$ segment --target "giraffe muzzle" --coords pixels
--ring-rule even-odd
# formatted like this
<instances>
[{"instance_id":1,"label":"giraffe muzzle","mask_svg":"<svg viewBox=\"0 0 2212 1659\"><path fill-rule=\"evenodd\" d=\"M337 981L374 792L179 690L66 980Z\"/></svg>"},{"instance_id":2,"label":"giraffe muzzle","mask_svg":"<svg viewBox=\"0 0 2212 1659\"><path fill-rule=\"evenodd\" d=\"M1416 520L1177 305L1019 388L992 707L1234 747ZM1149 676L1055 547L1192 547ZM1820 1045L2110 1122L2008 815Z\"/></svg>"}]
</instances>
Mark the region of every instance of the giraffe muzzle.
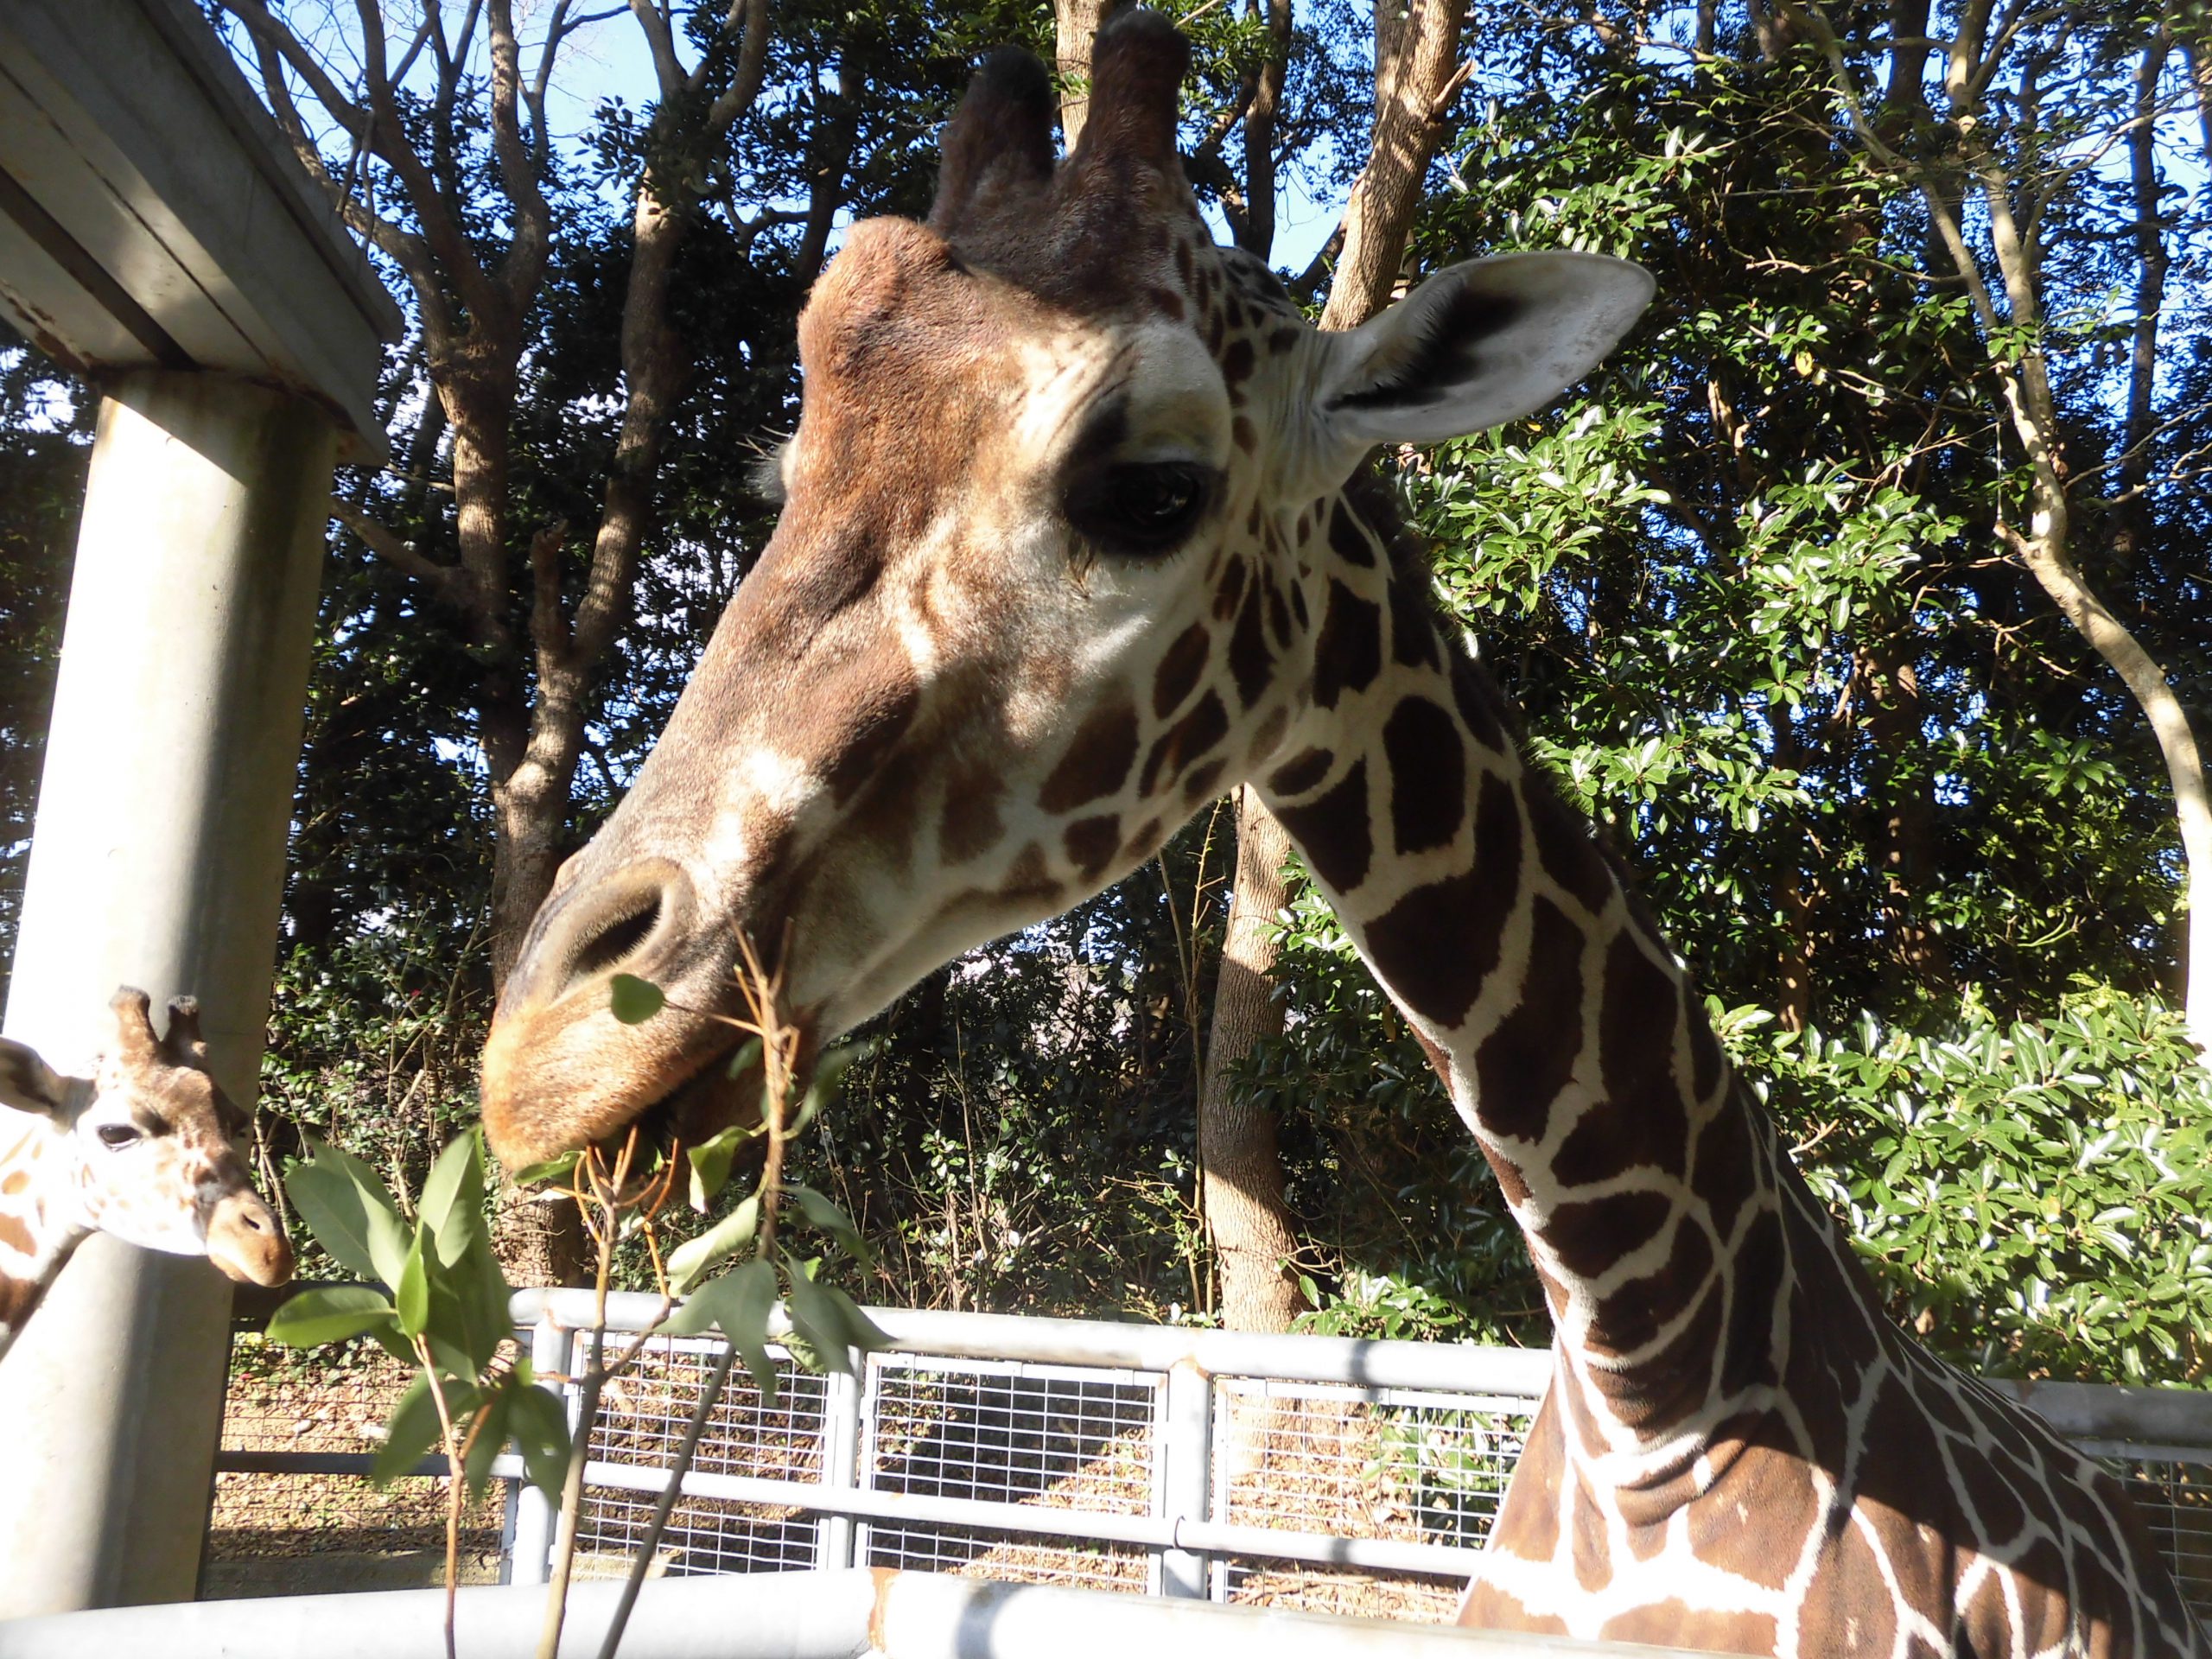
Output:
<instances>
[{"instance_id":1,"label":"giraffe muzzle","mask_svg":"<svg viewBox=\"0 0 2212 1659\"><path fill-rule=\"evenodd\" d=\"M294 1255L278 1220L259 1197L249 1189L227 1195L218 1201L207 1225L207 1255L219 1270L234 1281L275 1287L289 1281L294 1271Z\"/></svg>"}]
</instances>

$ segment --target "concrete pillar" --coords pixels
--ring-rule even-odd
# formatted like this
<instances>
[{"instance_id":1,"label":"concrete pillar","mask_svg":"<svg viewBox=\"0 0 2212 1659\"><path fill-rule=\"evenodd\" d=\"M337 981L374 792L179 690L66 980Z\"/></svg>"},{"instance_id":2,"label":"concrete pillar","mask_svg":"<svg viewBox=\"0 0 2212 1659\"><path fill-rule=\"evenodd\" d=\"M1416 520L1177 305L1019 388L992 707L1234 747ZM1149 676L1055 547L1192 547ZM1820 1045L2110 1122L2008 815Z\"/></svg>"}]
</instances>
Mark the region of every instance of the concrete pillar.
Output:
<instances>
[{"instance_id":1,"label":"concrete pillar","mask_svg":"<svg viewBox=\"0 0 2212 1659\"><path fill-rule=\"evenodd\" d=\"M335 430L327 416L302 399L213 374L140 372L115 383L103 405L92 458L4 1029L66 1068L81 1065L103 1040L106 1001L119 983L200 998L213 1072L236 1100L251 1101L261 1053L301 733ZM0 1617L193 1598L201 1551L224 1386L229 1287L205 1262L153 1255L96 1237L79 1250L0 1373Z\"/></svg>"}]
</instances>

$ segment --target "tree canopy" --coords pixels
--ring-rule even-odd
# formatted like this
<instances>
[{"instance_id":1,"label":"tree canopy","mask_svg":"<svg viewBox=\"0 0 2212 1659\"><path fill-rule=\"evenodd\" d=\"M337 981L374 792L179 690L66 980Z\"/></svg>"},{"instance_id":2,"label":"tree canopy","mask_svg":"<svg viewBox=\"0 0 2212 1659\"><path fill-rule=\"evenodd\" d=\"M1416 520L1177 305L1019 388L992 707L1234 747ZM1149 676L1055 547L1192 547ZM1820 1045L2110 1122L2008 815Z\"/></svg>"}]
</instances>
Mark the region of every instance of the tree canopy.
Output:
<instances>
[{"instance_id":1,"label":"tree canopy","mask_svg":"<svg viewBox=\"0 0 2212 1659\"><path fill-rule=\"evenodd\" d=\"M2212 1084L2200 1061L2212 923L2188 903L2212 855L2201 761L2212 454L2212 41L2201 9L1910 0L1475 4L1449 29L1408 248L1365 282L1512 248L1594 248L1649 266L1662 297L1618 356L1560 406L1499 431L1381 461L1434 555L1436 594L1525 710L1529 748L1625 855L1813 1173L1908 1320L1940 1350L1992 1371L2196 1382L2212 1361ZM656 7L367 4L377 39L311 6L212 0L207 9L372 248L414 327L385 365L392 461L339 478L264 1103L275 1149L306 1129L418 1171L473 1109L470 1069L513 919L620 795L774 518L756 464L797 417L794 318L854 216L925 209L940 124L982 48L1011 39L1053 57L1058 16L1040 5ZM934 974L893 1009L804 1158L878 1246L893 1300L1214 1318L1195 1128L1236 815L1205 813L1152 868L1090 906ZM1398 1019L1294 874L1269 974L1284 1027L1230 1070L1228 1086L1275 1128L1308 1319L1334 1329L1542 1339L1542 1304L1486 1171ZM1186 6L1198 41L1183 137L1194 187L1230 236L1273 254L1319 315L1358 259L1282 254L1281 203L1341 203L1370 152L1376 21L1344 3ZM0 370L0 944L10 944L94 400L16 345ZM649 61L650 98L609 95L592 30Z\"/></svg>"}]
</instances>

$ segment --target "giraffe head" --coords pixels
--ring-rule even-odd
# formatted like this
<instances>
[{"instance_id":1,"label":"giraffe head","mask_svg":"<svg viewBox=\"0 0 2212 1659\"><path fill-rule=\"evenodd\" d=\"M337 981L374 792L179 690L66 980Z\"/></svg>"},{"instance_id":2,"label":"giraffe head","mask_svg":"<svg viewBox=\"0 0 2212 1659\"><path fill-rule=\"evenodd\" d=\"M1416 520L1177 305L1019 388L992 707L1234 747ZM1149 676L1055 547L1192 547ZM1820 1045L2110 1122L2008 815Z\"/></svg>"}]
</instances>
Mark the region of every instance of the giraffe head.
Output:
<instances>
[{"instance_id":1,"label":"giraffe head","mask_svg":"<svg viewBox=\"0 0 2212 1659\"><path fill-rule=\"evenodd\" d=\"M1175 145L1186 43L1160 16L1118 14L1098 35L1090 114L1073 153L1054 164L1051 82L1033 57L1007 51L988 59L944 134L938 197L928 221L863 221L817 285L800 322L804 417L778 461L785 501L775 536L726 613L658 746L607 825L563 870L506 982L484 1065L484 1116L494 1147L516 1164L599 1139L669 1098L690 1128L716 1122L735 1101L721 1077L741 932L783 971L790 1014L818 1041L851 1027L960 950L1066 908L1132 870L1190 815L1273 754L1313 705L1318 659L1330 652L1328 566L1360 550L1333 549L1328 504L1376 444L1429 442L1530 413L1589 370L1643 308L1652 284L1637 268L1589 255L1542 254L1452 267L1357 332L1313 330L1262 261L1214 245L1194 207ZM607 981L620 971L660 983L673 1006L634 1028L611 1018Z\"/></svg>"},{"instance_id":2,"label":"giraffe head","mask_svg":"<svg viewBox=\"0 0 2212 1659\"><path fill-rule=\"evenodd\" d=\"M104 1232L144 1249L207 1257L232 1280L273 1287L290 1278L294 1259L280 1224L254 1188L232 1142L248 1120L208 1072L196 1001L183 997L171 1001L167 1034L156 1038L145 992L125 988L111 1001L116 1028L88 1078L61 1076L27 1046L0 1038L0 1103L46 1117L66 1152L67 1173L43 1184L51 1223Z\"/></svg>"}]
</instances>

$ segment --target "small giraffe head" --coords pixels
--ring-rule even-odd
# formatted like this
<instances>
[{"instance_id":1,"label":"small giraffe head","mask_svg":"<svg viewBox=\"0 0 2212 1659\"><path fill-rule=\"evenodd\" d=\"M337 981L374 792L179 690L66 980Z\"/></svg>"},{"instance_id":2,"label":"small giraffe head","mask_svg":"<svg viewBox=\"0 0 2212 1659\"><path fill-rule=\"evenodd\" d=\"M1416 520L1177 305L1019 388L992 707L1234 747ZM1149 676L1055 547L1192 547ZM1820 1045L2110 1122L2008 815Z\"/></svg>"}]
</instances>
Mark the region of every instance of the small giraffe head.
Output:
<instances>
[{"instance_id":1,"label":"small giraffe head","mask_svg":"<svg viewBox=\"0 0 2212 1659\"><path fill-rule=\"evenodd\" d=\"M1051 81L1034 58L1009 51L988 59L945 133L938 196L928 222L864 221L817 285L800 324L804 418L778 461L785 502L775 536L728 610L657 748L610 823L562 872L508 978L484 1065L484 1118L501 1156L521 1163L608 1135L677 1090L692 1127L715 1122L732 1103L718 1084L741 932L782 969L791 1015L818 1040L850 1027L958 951L1066 908L1136 868L1184 821L1283 747L1351 640L1332 630L1331 569L1372 549L1345 544L1328 505L1376 444L1428 442L1529 414L1589 370L1643 308L1652 284L1639 269L1592 255L1541 254L1453 266L1356 332L1315 332L1261 260L1214 245L1194 207L1175 144L1185 42L1160 16L1118 14L1097 37L1090 114L1073 153L1054 164ZM606 982L618 970L651 978L671 993L671 1010L635 1028L611 1019Z\"/></svg>"},{"instance_id":2,"label":"small giraffe head","mask_svg":"<svg viewBox=\"0 0 2212 1659\"><path fill-rule=\"evenodd\" d=\"M232 1280L273 1287L289 1280L292 1254L278 1220L255 1190L232 1141L248 1120L207 1071L197 1002L186 996L171 1001L168 1033L156 1037L144 991L124 988L111 1001L116 1028L88 1078L62 1076L27 1045L0 1039L0 1103L44 1116L60 1139L67 1168L40 1184L49 1224L105 1232L133 1245L168 1253L207 1256ZM22 1195L9 1189L15 1173L0 1179L0 1206Z\"/></svg>"}]
</instances>

